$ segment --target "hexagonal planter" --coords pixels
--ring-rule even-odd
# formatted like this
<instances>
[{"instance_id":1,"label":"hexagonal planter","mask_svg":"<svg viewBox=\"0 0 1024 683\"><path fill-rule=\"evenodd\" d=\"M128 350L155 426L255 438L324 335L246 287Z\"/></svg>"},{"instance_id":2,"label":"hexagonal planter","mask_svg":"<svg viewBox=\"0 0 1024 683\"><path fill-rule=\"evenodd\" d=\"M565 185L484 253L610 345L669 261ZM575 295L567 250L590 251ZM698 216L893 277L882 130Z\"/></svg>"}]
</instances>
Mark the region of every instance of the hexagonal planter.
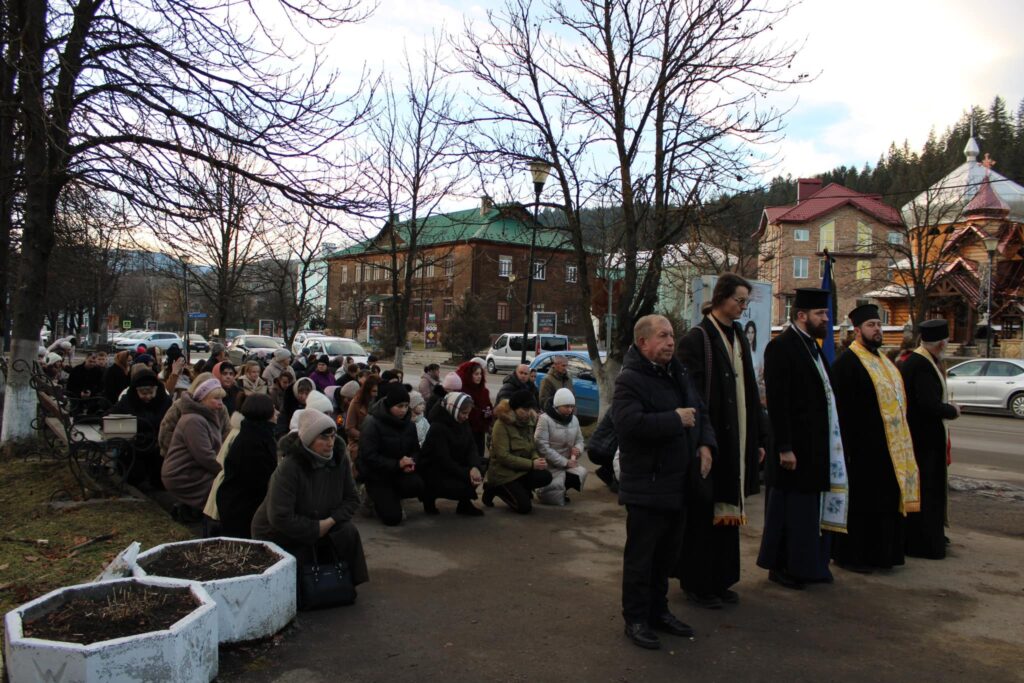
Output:
<instances>
[{"instance_id":1,"label":"hexagonal planter","mask_svg":"<svg viewBox=\"0 0 1024 683\"><path fill-rule=\"evenodd\" d=\"M218 604L220 643L233 643L269 637L281 630L295 617L297 609L296 588L296 559L272 542L219 537L159 545L139 555L135 569L136 576L157 575L148 569L170 550L176 551L209 543L220 542L247 544L264 548L279 559L262 573L198 581ZM185 575L168 578L191 579Z\"/></svg>"},{"instance_id":2,"label":"hexagonal planter","mask_svg":"<svg viewBox=\"0 0 1024 683\"><path fill-rule=\"evenodd\" d=\"M54 683L111 683L134 680L168 681L173 683L210 682L216 677L218 670L218 637L217 604L198 583L160 578L130 578L99 583L76 585L55 590L8 613L5 617L5 655L8 678L12 681L46 681ZM24 636L26 624L56 610L76 598L103 598L128 584L188 589L198 604L193 610L166 629L84 644Z\"/></svg>"}]
</instances>

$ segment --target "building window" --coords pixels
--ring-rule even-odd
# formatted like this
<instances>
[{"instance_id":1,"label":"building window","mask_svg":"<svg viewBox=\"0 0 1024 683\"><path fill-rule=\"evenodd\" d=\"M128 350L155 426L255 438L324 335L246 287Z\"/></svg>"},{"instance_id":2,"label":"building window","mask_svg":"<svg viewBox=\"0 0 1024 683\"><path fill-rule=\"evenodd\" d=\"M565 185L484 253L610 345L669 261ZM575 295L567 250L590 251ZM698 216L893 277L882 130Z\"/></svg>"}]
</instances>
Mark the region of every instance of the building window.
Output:
<instances>
[{"instance_id":1,"label":"building window","mask_svg":"<svg viewBox=\"0 0 1024 683\"><path fill-rule=\"evenodd\" d=\"M871 260L858 260L856 264L856 279L861 280L870 279L871 275Z\"/></svg>"},{"instance_id":2,"label":"building window","mask_svg":"<svg viewBox=\"0 0 1024 683\"><path fill-rule=\"evenodd\" d=\"M454 303L452 299L445 299L443 305L443 319L448 320L452 318L454 311Z\"/></svg>"},{"instance_id":3,"label":"building window","mask_svg":"<svg viewBox=\"0 0 1024 683\"><path fill-rule=\"evenodd\" d=\"M795 229L793 233L794 241L809 241L810 237L810 229Z\"/></svg>"},{"instance_id":4,"label":"building window","mask_svg":"<svg viewBox=\"0 0 1024 683\"><path fill-rule=\"evenodd\" d=\"M887 236L887 240L888 244L893 245L900 245L904 244L904 237L902 233L897 231L890 231Z\"/></svg>"},{"instance_id":5,"label":"building window","mask_svg":"<svg viewBox=\"0 0 1024 683\"><path fill-rule=\"evenodd\" d=\"M856 251L859 253L869 253L872 249L872 232L870 226L860 222L858 222L856 236Z\"/></svg>"},{"instance_id":6,"label":"building window","mask_svg":"<svg viewBox=\"0 0 1024 683\"><path fill-rule=\"evenodd\" d=\"M421 263L422 273L422 277L426 278L430 278L434 277L435 273L435 265L433 261L430 261L426 263Z\"/></svg>"},{"instance_id":7,"label":"building window","mask_svg":"<svg viewBox=\"0 0 1024 683\"><path fill-rule=\"evenodd\" d=\"M824 276L826 264L826 259L819 259L818 262L819 266L818 271L818 278L823 278Z\"/></svg>"},{"instance_id":8,"label":"building window","mask_svg":"<svg viewBox=\"0 0 1024 683\"><path fill-rule=\"evenodd\" d=\"M450 277L454 276L455 268L455 261L454 256L450 255L444 258L444 274L446 277Z\"/></svg>"},{"instance_id":9,"label":"building window","mask_svg":"<svg viewBox=\"0 0 1024 683\"><path fill-rule=\"evenodd\" d=\"M348 282L348 265L343 265L341 268L341 283L344 284Z\"/></svg>"},{"instance_id":10,"label":"building window","mask_svg":"<svg viewBox=\"0 0 1024 683\"><path fill-rule=\"evenodd\" d=\"M577 265L573 264L566 264L566 276L565 281L568 283L577 283L577 275L578 269Z\"/></svg>"},{"instance_id":11,"label":"building window","mask_svg":"<svg viewBox=\"0 0 1024 683\"><path fill-rule=\"evenodd\" d=\"M546 263L543 261L534 261L533 270L533 280L546 280Z\"/></svg>"},{"instance_id":12,"label":"building window","mask_svg":"<svg viewBox=\"0 0 1024 683\"><path fill-rule=\"evenodd\" d=\"M575 320L574 311L570 308L566 308L563 314L563 324L573 324Z\"/></svg>"},{"instance_id":13,"label":"building window","mask_svg":"<svg viewBox=\"0 0 1024 683\"><path fill-rule=\"evenodd\" d=\"M498 271L498 277L507 278L512 274L512 256L499 256Z\"/></svg>"},{"instance_id":14,"label":"building window","mask_svg":"<svg viewBox=\"0 0 1024 683\"><path fill-rule=\"evenodd\" d=\"M508 303L504 302L497 302L497 321L508 321L509 317L509 307Z\"/></svg>"},{"instance_id":15,"label":"building window","mask_svg":"<svg viewBox=\"0 0 1024 683\"><path fill-rule=\"evenodd\" d=\"M835 231L835 225L834 220L821 226L819 230L819 244L818 251L823 251L825 250L834 251Z\"/></svg>"},{"instance_id":16,"label":"building window","mask_svg":"<svg viewBox=\"0 0 1024 683\"><path fill-rule=\"evenodd\" d=\"M793 277L797 279L804 279L808 278L809 259L806 257L795 257L793 260Z\"/></svg>"}]
</instances>

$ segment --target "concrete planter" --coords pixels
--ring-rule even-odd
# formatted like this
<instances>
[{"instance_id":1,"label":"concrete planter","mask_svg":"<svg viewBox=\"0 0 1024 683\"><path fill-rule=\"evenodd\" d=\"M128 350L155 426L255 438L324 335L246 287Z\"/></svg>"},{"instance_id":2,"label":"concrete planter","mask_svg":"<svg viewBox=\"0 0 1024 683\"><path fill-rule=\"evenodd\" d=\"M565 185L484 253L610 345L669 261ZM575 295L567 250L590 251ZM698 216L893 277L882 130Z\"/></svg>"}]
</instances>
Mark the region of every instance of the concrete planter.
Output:
<instances>
[{"instance_id":1,"label":"concrete planter","mask_svg":"<svg viewBox=\"0 0 1024 683\"><path fill-rule=\"evenodd\" d=\"M272 566L258 574L199 582L218 604L220 643L233 643L269 637L282 629L295 617L297 609L296 590L296 562L294 557L272 542L227 538L213 538L179 542L159 545L139 555L134 571L136 576L148 576L146 566L156 560L167 548L222 541L259 545L268 549L280 559Z\"/></svg>"},{"instance_id":2,"label":"concrete planter","mask_svg":"<svg viewBox=\"0 0 1024 683\"><path fill-rule=\"evenodd\" d=\"M210 682L218 674L218 627L216 603L198 583L158 578L131 578L119 580L66 587L53 591L10 612L5 617L5 638L4 647L8 678L12 681L45 681L53 683L119 683L125 681L164 681L172 683ZM170 587L188 587L201 605L167 629L83 645L24 636L23 623L78 596L101 596L120 586L132 583Z\"/></svg>"}]
</instances>

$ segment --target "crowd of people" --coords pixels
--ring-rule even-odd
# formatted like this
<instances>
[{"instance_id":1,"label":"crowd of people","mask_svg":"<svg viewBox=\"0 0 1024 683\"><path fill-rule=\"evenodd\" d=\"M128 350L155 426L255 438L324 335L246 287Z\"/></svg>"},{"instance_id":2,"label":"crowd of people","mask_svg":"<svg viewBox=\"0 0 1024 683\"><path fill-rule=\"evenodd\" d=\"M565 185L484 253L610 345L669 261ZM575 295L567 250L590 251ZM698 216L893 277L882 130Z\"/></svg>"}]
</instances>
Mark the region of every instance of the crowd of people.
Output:
<instances>
[{"instance_id":1,"label":"crowd of people","mask_svg":"<svg viewBox=\"0 0 1024 683\"><path fill-rule=\"evenodd\" d=\"M749 339L740 324L753 288L738 275L721 275L702 319L677 342L669 320L652 314L638 320L615 385L611 406L586 443L575 410L576 401L565 357L556 357L539 387L528 365L520 365L505 379L492 403L482 358L468 360L442 378L438 364L427 365L414 388L400 371L322 357L293 359L286 349L278 349L264 367L253 361L236 368L216 344L208 358L189 366L177 348L118 353L108 365L105 354L91 352L69 372L54 358L62 349L40 349L40 367L72 398L103 397L116 413L137 416L140 434L126 478L141 489L166 489L181 520L201 524L205 533L273 540L305 563L328 549L348 563L355 585L369 579L355 516L360 513L390 527L403 524L407 500L418 500L425 515L440 515L438 500L454 501L456 515L479 517L499 499L512 512L528 515L536 504L564 506L587 482L584 453L627 511L621 605L627 638L644 649L661 647L656 631L689 637L694 631L668 610L669 578L677 578L690 604L712 610L739 602L740 526L747 523L746 497L759 492L762 470L767 489L764 526L757 563L773 582L791 590L833 581L831 564L859 573L901 566L906 555L938 559L945 556L946 473L949 441L945 421L958 418L959 408L949 400L941 363L949 332L944 320L920 324L921 345L895 364L883 353L880 311L868 304L849 313L856 338L830 366L818 343L828 332L828 291L798 289L791 325L765 348L763 388L755 375Z\"/></svg>"}]
</instances>

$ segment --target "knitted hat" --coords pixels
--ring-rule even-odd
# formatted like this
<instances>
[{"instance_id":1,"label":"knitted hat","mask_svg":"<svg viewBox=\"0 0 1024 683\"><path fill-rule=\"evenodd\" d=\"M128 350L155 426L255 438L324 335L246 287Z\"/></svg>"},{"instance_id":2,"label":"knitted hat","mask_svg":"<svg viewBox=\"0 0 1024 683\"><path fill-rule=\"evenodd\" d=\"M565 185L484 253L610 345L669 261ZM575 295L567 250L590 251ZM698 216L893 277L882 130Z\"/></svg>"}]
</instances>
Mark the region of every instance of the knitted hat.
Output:
<instances>
[{"instance_id":1,"label":"knitted hat","mask_svg":"<svg viewBox=\"0 0 1024 683\"><path fill-rule=\"evenodd\" d=\"M459 392L462 388L462 382L460 377L454 372L449 372L445 377L442 383L444 389L449 392Z\"/></svg>"},{"instance_id":2,"label":"knitted hat","mask_svg":"<svg viewBox=\"0 0 1024 683\"><path fill-rule=\"evenodd\" d=\"M473 406L473 399L467 394L459 392L451 392L443 397L443 405L445 409L452 417L457 419L458 413L467 406Z\"/></svg>"},{"instance_id":3,"label":"knitted hat","mask_svg":"<svg viewBox=\"0 0 1024 683\"><path fill-rule=\"evenodd\" d=\"M197 401L201 401L214 390L218 389L222 389L220 381L215 378L211 378L200 384L192 393L193 398Z\"/></svg>"},{"instance_id":4,"label":"knitted hat","mask_svg":"<svg viewBox=\"0 0 1024 683\"><path fill-rule=\"evenodd\" d=\"M486 370L486 362L483 358L475 357L471 359L472 362L478 364L482 369Z\"/></svg>"},{"instance_id":5,"label":"knitted hat","mask_svg":"<svg viewBox=\"0 0 1024 683\"><path fill-rule=\"evenodd\" d=\"M553 405L555 408L566 405L573 406L575 405L575 398L572 392L567 388L564 387L557 390L553 398Z\"/></svg>"},{"instance_id":6,"label":"knitted hat","mask_svg":"<svg viewBox=\"0 0 1024 683\"><path fill-rule=\"evenodd\" d=\"M536 401L531 391L524 389L514 392L509 400L510 407L514 410L521 408L536 408Z\"/></svg>"},{"instance_id":7,"label":"knitted hat","mask_svg":"<svg viewBox=\"0 0 1024 683\"><path fill-rule=\"evenodd\" d=\"M397 371L392 369L384 371L381 375L381 381L385 383L389 383L398 380L400 376Z\"/></svg>"},{"instance_id":8,"label":"knitted hat","mask_svg":"<svg viewBox=\"0 0 1024 683\"><path fill-rule=\"evenodd\" d=\"M156 374L150 369L141 365L138 371L132 373L131 382L131 386L135 388L146 387L154 387L159 386L160 382Z\"/></svg>"},{"instance_id":9,"label":"knitted hat","mask_svg":"<svg viewBox=\"0 0 1024 683\"><path fill-rule=\"evenodd\" d=\"M311 378L304 377L297 380L292 386L292 390L295 397L298 398L300 387L307 386L310 393L311 392L315 391L315 384Z\"/></svg>"},{"instance_id":10,"label":"knitted hat","mask_svg":"<svg viewBox=\"0 0 1024 683\"><path fill-rule=\"evenodd\" d=\"M63 357L59 354L51 352L46 354L43 361L43 365L50 366L56 363L56 362L63 361Z\"/></svg>"},{"instance_id":11,"label":"knitted hat","mask_svg":"<svg viewBox=\"0 0 1024 683\"><path fill-rule=\"evenodd\" d=\"M266 394L249 394L241 407L240 411L245 418L258 422L264 422L270 420L273 416L275 410L273 400Z\"/></svg>"},{"instance_id":12,"label":"knitted hat","mask_svg":"<svg viewBox=\"0 0 1024 683\"><path fill-rule=\"evenodd\" d=\"M390 383L386 384L382 384L380 390L383 396L383 403L385 407L389 409L397 405L410 402L410 394L402 385L395 383Z\"/></svg>"},{"instance_id":13,"label":"knitted hat","mask_svg":"<svg viewBox=\"0 0 1024 683\"><path fill-rule=\"evenodd\" d=\"M290 359L291 355L289 351L284 348L275 349L272 355L274 360L283 360Z\"/></svg>"},{"instance_id":14,"label":"knitted hat","mask_svg":"<svg viewBox=\"0 0 1024 683\"><path fill-rule=\"evenodd\" d=\"M153 363L153 357L145 353L137 355L134 361L136 364L140 363L148 365Z\"/></svg>"},{"instance_id":15,"label":"knitted hat","mask_svg":"<svg viewBox=\"0 0 1024 683\"><path fill-rule=\"evenodd\" d=\"M306 409L315 410L322 413L333 413L334 405L328 397L319 391L313 391L307 396L306 403Z\"/></svg>"},{"instance_id":16,"label":"knitted hat","mask_svg":"<svg viewBox=\"0 0 1024 683\"><path fill-rule=\"evenodd\" d=\"M420 405L424 405L425 401L422 395L419 391L414 390L409 392L409 398L410 396L409 405L410 409L413 409Z\"/></svg>"},{"instance_id":17,"label":"knitted hat","mask_svg":"<svg viewBox=\"0 0 1024 683\"><path fill-rule=\"evenodd\" d=\"M359 391L360 386L357 380L350 380L342 386L339 392L341 397L351 399L355 397Z\"/></svg>"},{"instance_id":18,"label":"knitted hat","mask_svg":"<svg viewBox=\"0 0 1024 683\"><path fill-rule=\"evenodd\" d=\"M329 364L330 360L329 356L325 354L322 354L317 357L317 363Z\"/></svg>"},{"instance_id":19,"label":"knitted hat","mask_svg":"<svg viewBox=\"0 0 1024 683\"><path fill-rule=\"evenodd\" d=\"M310 447L316 438L321 434L327 432L336 432L336 426L333 420L328 416L321 412L307 409L303 411L299 419L297 431L300 439L304 446Z\"/></svg>"}]
</instances>

